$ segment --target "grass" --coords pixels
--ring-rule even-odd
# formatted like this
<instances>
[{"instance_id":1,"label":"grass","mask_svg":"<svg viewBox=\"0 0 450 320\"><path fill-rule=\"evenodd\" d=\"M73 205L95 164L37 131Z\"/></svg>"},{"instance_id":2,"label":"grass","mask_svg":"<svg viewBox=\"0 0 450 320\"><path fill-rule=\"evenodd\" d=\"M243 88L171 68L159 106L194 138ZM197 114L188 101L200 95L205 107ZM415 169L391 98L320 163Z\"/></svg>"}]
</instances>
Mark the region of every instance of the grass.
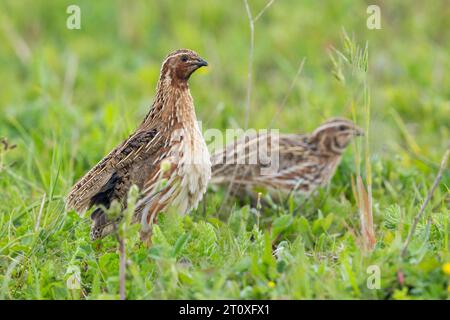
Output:
<instances>
[{"instance_id":1,"label":"grass","mask_svg":"<svg viewBox=\"0 0 450 320\"><path fill-rule=\"evenodd\" d=\"M82 11L82 30L66 30L66 7L74 1L3 1L0 5L0 83L0 136L8 140L0 145L0 299L119 299L119 244L114 236L93 244L89 239L89 219L64 210L64 197L72 184L113 147L128 135L145 115L152 100L162 58L172 50L184 46L196 50L211 63L208 72L193 75L191 89L203 129L244 127L248 103L248 127L255 128L275 127L284 132L309 132L329 116L354 117L365 128L370 120L369 139L348 150L330 186L296 210L300 199L259 211L232 201L220 210L226 190L210 188L205 204L185 218L172 211L160 216L150 250L138 244L137 226L123 225L122 234L126 256L125 296L130 299L213 299L226 298L255 299L449 299L449 278L445 267L449 260L449 174L448 167L418 223L404 258L400 257L406 238L438 172L440 162L450 140L450 79L445 70L450 70L450 31L446 28L449 9L445 1L381 3L382 30L367 30L365 1L275 1L254 23L251 98L248 94L250 29L244 1L177 2L77 1ZM372 212L376 242L372 250L364 250L357 196L352 189L352 179L360 175L366 191L371 184ZM370 53L362 81L332 47L347 55L341 29L346 29L350 43L363 48L367 40ZM368 289L371 266L379 266L381 279L380 289ZM267 1L248 1L254 17L265 8ZM346 81L336 79L337 63ZM81 290L69 289L66 283L81 284Z\"/></svg>"}]
</instances>

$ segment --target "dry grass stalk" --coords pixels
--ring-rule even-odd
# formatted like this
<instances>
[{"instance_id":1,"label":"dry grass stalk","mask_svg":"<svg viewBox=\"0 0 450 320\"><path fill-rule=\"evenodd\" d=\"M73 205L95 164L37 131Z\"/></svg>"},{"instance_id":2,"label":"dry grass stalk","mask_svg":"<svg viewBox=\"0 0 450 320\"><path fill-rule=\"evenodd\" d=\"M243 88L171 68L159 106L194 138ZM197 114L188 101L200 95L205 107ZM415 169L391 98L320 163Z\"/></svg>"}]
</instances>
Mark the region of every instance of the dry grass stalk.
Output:
<instances>
[{"instance_id":1,"label":"dry grass stalk","mask_svg":"<svg viewBox=\"0 0 450 320\"><path fill-rule=\"evenodd\" d=\"M362 244L365 250L369 252L372 251L376 243L376 239L373 222L372 206L368 192L367 192L361 177L358 174L356 184L352 176L352 188L357 204L360 218L361 230Z\"/></svg>"},{"instance_id":2,"label":"dry grass stalk","mask_svg":"<svg viewBox=\"0 0 450 320\"><path fill-rule=\"evenodd\" d=\"M261 18L268 8L273 4L275 0L270 0L260 12L254 17L252 13L249 5L248 0L244 0L244 4L249 22L250 34L249 60L248 64L247 85L245 113L244 127L245 131L248 127L249 116L251 108L251 99L253 84L253 72L254 48L254 44L255 22L260 18ZM219 207L219 211L222 211L225 207L225 205L231 193L234 184L234 180L237 172L236 169L233 174L233 178L228 187L220 208Z\"/></svg>"}]
</instances>

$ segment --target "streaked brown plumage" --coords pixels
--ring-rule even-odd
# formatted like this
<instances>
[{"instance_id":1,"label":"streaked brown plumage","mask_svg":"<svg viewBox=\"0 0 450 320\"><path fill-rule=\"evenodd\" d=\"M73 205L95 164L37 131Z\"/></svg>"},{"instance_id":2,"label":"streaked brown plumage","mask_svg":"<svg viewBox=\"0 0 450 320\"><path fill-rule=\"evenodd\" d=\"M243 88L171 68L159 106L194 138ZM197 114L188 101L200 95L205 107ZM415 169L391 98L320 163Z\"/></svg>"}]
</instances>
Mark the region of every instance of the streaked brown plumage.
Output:
<instances>
[{"instance_id":1,"label":"streaked brown plumage","mask_svg":"<svg viewBox=\"0 0 450 320\"><path fill-rule=\"evenodd\" d=\"M114 223L108 220L101 206L108 208L115 199L125 208L128 191L133 184L138 186L142 195L137 205L133 221L142 223L141 237L148 239L151 225L159 212L173 207L182 214L197 206L205 191L211 174L211 164L206 144L198 126L193 101L188 84L189 78L194 71L208 63L196 53L186 49L180 49L168 55L162 65L154 103L144 120L132 135L115 148L74 185L67 197L66 210L74 209L81 214L92 206L97 207L91 215L93 222L91 230L91 239L101 238L113 231ZM160 170L163 162L168 163L168 171ZM167 184L159 190L161 179L167 179Z\"/></svg>"},{"instance_id":2,"label":"streaked brown plumage","mask_svg":"<svg viewBox=\"0 0 450 320\"><path fill-rule=\"evenodd\" d=\"M212 157L212 176L211 183L218 184L234 182L234 191L243 189L251 194L255 187L261 187L268 190L272 195L285 194L296 192L308 195L319 187L324 186L329 183L334 174L337 167L341 160L342 154L354 136L362 135L363 131L352 122L341 118L333 118L321 125L311 134L283 134L271 136L266 134L261 134L245 137L217 152ZM268 174L261 174L262 165L259 157L251 152L258 152L256 147L251 147L265 143L269 151L273 147L272 152L279 152L279 168ZM250 164L249 159L257 159L256 164ZM247 150L240 154L236 155L238 150Z\"/></svg>"}]
</instances>

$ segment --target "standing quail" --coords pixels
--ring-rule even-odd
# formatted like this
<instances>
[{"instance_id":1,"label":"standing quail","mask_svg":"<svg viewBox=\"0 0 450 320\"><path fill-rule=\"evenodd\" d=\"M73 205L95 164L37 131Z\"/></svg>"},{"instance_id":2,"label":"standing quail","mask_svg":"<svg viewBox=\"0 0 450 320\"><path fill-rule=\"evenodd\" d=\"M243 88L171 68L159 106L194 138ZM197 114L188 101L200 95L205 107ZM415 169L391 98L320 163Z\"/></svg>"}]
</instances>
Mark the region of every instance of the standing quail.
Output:
<instances>
[{"instance_id":1,"label":"standing quail","mask_svg":"<svg viewBox=\"0 0 450 320\"><path fill-rule=\"evenodd\" d=\"M124 209L127 204L127 195L131 186L135 185L139 188L141 196L136 205L133 222L142 222L141 239L148 242L152 226L159 212L174 208L181 214L185 214L197 206L204 194L211 176L211 165L209 152L198 125L193 101L188 84L189 77L198 69L208 64L197 53L186 49L180 49L169 54L162 64L155 100L148 114L135 132L115 148L74 185L67 197L66 208L75 210L81 214L92 206L96 208L91 215L92 225L90 234L92 240L102 238L112 232L116 221L110 221L104 211L115 199ZM163 178L165 182L162 188L160 183Z\"/></svg>"}]
</instances>

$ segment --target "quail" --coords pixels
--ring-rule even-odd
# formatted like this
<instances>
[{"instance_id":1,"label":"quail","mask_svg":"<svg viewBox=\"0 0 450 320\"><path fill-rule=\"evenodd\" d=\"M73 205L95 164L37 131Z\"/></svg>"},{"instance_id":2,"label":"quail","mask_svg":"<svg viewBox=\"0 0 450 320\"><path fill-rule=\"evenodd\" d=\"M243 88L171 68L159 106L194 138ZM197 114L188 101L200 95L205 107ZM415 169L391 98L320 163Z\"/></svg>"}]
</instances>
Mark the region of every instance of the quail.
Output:
<instances>
[{"instance_id":1,"label":"quail","mask_svg":"<svg viewBox=\"0 0 450 320\"><path fill-rule=\"evenodd\" d=\"M212 184L218 184L233 183L234 194L242 192L251 193L258 188L267 190L270 194L277 195L289 194L293 192L308 195L320 187L327 185L335 173L336 169L340 162L344 151L354 137L363 135L363 130L355 125L352 121L341 118L332 118L321 125L310 134L282 134L270 136L270 134L254 134L243 138L229 145L212 155ZM255 154L261 150L259 146L267 144L266 149L278 153L278 169L266 172L262 170L267 168L268 163L262 163L261 159L266 158Z\"/></svg>"},{"instance_id":2,"label":"quail","mask_svg":"<svg viewBox=\"0 0 450 320\"><path fill-rule=\"evenodd\" d=\"M123 209L126 208L128 192L133 184L140 189L140 197L136 205L132 221L141 223L141 239L148 242L151 234L151 227L160 212L173 208L181 214L185 214L197 206L204 194L211 176L211 164L208 150L197 121L193 100L188 83L190 76L199 68L209 64L192 50L180 49L169 54L162 64L154 102L145 118L135 131L123 142L116 147L88 172L73 186L66 199L66 210L72 209L81 214L91 207L95 208L91 215L92 223L90 235L92 240L101 238L113 232L116 222L109 219L104 209L109 208L113 201L117 201Z\"/></svg>"}]
</instances>

